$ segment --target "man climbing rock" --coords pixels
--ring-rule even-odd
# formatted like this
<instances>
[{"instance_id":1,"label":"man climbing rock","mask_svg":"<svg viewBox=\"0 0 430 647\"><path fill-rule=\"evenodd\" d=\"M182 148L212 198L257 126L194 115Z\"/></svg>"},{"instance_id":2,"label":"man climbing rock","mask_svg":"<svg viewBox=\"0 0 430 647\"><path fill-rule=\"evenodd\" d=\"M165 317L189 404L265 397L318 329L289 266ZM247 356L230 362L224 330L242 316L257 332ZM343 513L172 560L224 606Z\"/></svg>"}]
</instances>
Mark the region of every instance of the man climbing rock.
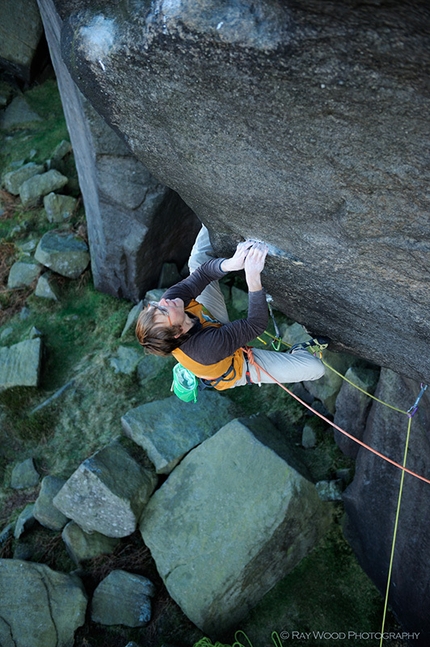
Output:
<instances>
[{"instance_id":1,"label":"man climbing rock","mask_svg":"<svg viewBox=\"0 0 430 647\"><path fill-rule=\"evenodd\" d=\"M190 276L167 290L159 302L152 302L140 313L135 332L140 343L149 353L166 356L171 354L206 385L221 390L254 383L288 383L318 379L324 375L324 364L305 349L305 345L298 344L288 353L280 353L266 350L254 349L250 352L245 349L247 343L265 331L268 321L268 310L261 278L268 250L266 244L249 240L238 244L234 255L230 258L214 258L207 228L202 227L191 252L189 262ZM230 322L225 303L218 281L229 272L244 269L248 292L248 314L246 318ZM315 350L319 349L315 339Z\"/></svg>"}]
</instances>

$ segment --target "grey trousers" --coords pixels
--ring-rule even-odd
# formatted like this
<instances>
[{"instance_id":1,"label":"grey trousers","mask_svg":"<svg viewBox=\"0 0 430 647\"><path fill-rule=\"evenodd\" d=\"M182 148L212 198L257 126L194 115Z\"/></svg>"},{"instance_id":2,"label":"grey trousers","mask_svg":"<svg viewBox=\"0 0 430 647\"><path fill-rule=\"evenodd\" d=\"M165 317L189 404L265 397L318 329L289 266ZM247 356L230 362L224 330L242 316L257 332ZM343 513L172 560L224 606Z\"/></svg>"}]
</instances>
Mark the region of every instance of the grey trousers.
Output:
<instances>
[{"instance_id":1,"label":"grey trousers","mask_svg":"<svg viewBox=\"0 0 430 647\"><path fill-rule=\"evenodd\" d=\"M307 351L302 349L297 350L292 353L283 353L254 348L253 353L256 363L266 371L269 375L262 371L258 372L253 365L248 366L252 383L290 383L320 379L324 374L325 368L322 362ZM211 315L222 323L228 323L229 319L225 301L218 282L213 280L203 291L196 300L207 308ZM215 257L207 228L202 226L191 252L188 264L191 273L204 262ZM247 384L246 373L246 362L244 362L243 373L231 388Z\"/></svg>"}]
</instances>

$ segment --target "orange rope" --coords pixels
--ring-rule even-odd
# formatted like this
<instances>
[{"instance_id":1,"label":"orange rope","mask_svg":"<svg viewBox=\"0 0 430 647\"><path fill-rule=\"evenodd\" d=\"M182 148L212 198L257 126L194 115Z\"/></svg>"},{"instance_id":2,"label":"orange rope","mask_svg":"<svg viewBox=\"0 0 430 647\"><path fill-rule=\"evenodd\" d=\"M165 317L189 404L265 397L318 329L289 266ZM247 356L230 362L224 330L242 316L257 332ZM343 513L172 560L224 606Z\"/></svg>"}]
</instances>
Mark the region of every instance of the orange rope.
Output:
<instances>
[{"instance_id":1,"label":"orange rope","mask_svg":"<svg viewBox=\"0 0 430 647\"><path fill-rule=\"evenodd\" d=\"M247 348L248 359L250 364L262 371L267 375L279 386L291 396L313 413L318 416L331 426L347 437L366 449L380 458L401 470L413 476L426 483L430 484L430 480L416 473L386 456L353 436L344 430L320 413L315 410L283 385L283 384L279 382L262 367L256 364L255 359L251 349Z\"/></svg>"}]
</instances>

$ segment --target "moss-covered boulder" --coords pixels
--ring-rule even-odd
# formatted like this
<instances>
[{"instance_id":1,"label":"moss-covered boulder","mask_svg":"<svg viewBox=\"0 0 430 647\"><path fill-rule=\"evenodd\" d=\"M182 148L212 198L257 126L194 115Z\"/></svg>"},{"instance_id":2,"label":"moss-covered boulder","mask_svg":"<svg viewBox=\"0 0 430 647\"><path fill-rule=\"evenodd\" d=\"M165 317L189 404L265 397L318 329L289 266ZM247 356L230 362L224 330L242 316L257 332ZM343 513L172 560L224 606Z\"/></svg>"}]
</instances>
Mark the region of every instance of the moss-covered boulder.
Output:
<instances>
[{"instance_id":1,"label":"moss-covered boulder","mask_svg":"<svg viewBox=\"0 0 430 647\"><path fill-rule=\"evenodd\" d=\"M0 607L1 611L0 630L0 644L4 646L27 647L73 647L75 630L84 624L87 604L87 598L82 583L78 577L54 571L45 565L10 559L0 559Z\"/></svg>"},{"instance_id":2,"label":"moss-covered boulder","mask_svg":"<svg viewBox=\"0 0 430 647\"><path fill-rule=\"evenodd\" d=\"M124 444L118 440L105 447L84 461L72 475L54 498L54 505L69 518L73 520L86 532L97 531L109 537L126 537L134 532L143 509L155 487L157 480L154 472L141 465Z\"/></svg>"},{"instance_id":3,"label":"moss-covered boulder","mask_svg":"<svg viewBox=\"0 0 430 647\"><path fill-rule=\"evenodd\" d=\"M256 438L242 422L234 420L188 454L151 499L143 514L140 527L143 538L150 550L169 593L191 620L208 635L219 634L239 622L260 599L313 548L326 530L330 516L326 507L319 499L314 485L304 478L273 450Z\"/></svg>"},{"instance_id":4,"label":"moss-covered boulder","mask_svg":"<svg viewBox=\"0 0 430 647\"><path fill-rule=\"evenodd\" d=\"M173 396L160 401L151 402L130 410L122 418L123 429L125 434L144 449L160 475L170 473L187 452L211 436L231 419L233 408L229 400L216 392L202 391L199 395L196 403L186 403Z\"/></svg>"}]
</instances>

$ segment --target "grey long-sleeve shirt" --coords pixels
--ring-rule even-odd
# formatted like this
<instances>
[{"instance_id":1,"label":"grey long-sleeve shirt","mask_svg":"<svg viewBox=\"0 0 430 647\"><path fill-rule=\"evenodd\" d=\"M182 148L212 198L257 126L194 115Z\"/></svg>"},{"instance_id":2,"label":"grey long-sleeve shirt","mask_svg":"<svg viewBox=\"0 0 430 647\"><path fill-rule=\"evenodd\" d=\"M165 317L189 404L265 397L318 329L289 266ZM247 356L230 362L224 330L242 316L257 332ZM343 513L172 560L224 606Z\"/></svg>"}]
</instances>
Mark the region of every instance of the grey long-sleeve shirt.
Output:
<instances>
[{"instance_id":1,"label":"grey long-sleeve shirt","mask_svg":"<svg viewBox=\"0 0 430 647\"><path fill-rule=\"evenodd\" d=\"M248 317L228 323L218 327L203 327L196 317L195 322L191 330L191 336L180 346L181 350L194 360L204 365L211 365L231 355L239 348L245 345L257 336L263 333L267 326L268 318L268 313L264 289L248 294ZM180 297L184 302L185 309L191 300L195 299L211 281L221 278L226 274L220 268L223 259L215 259L206 262L196 269L190 276L170 288L163 294L163 298L172 299Z\"/></svg>"}]
</instances>

